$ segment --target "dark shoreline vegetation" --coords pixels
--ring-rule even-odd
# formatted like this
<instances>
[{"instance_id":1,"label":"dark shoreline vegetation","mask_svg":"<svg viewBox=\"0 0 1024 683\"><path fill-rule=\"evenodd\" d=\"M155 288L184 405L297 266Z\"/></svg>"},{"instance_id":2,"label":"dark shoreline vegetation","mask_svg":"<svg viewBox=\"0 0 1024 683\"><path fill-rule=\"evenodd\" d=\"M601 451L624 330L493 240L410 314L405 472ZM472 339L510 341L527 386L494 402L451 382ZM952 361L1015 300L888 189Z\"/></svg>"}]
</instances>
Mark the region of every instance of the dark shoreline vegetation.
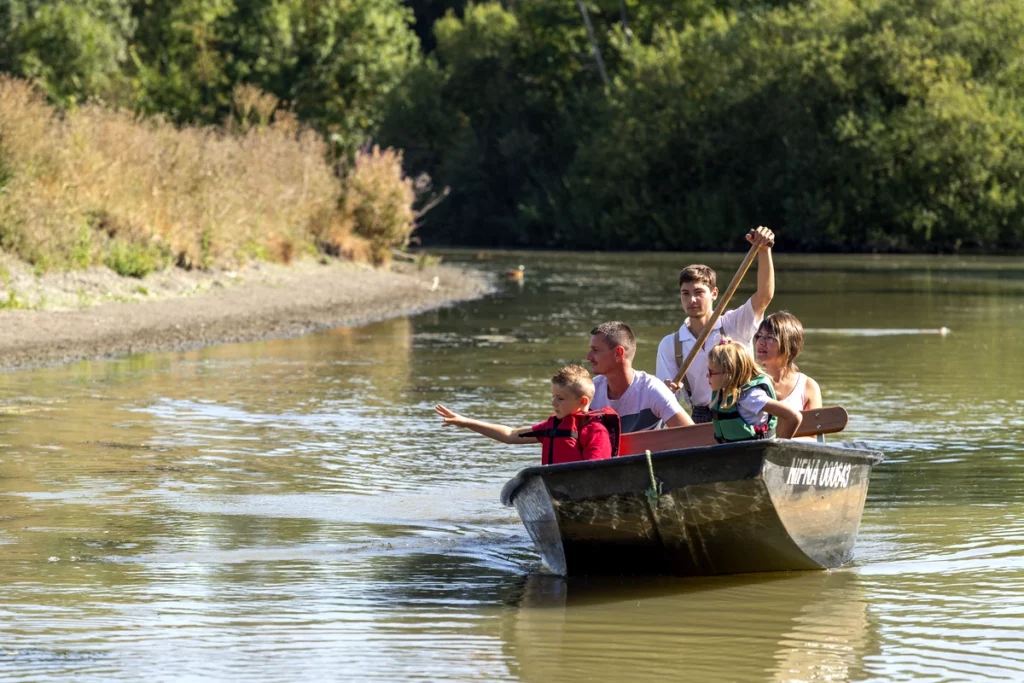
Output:
<instances>
[{"instance_id":1,"label":"dark shoreline vegetation","mask_svg":"<svg viewBox=\"0 0 1024 683\"><path fill-rule=\"evenodd\" d=\"M1024 249L1024 4L1007 0L835 0L808 2L773 0L615 0L467 3L457 0L85 0L7 0L0 10L0 139L0 247L44 271L105 264L122 274L137 275L168 266L213 268L253 258L286 262L304 253L380 262L409 243L413 229L426 245L622 250L720 250L756 223L770 225L784 236L787 250L846 252L1009 253ZM451 193L425 214L435 198L430 181Z\"/></svg>"}]
</instances>

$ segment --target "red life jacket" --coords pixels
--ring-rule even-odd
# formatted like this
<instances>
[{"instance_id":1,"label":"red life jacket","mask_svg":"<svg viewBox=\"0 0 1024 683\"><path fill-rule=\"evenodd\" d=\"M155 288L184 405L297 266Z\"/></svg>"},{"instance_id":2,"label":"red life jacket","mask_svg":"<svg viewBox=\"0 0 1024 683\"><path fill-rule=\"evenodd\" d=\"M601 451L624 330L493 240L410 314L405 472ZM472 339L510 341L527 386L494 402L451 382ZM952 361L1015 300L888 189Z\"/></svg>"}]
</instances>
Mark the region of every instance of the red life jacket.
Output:
<instances>
[{"instance_id":1,"label":"red life jacket","mask_svg":"<svg viewBox=\"0 0 1024 683\"><path fill-rule=\"evenodd\" d=\"M621 422L618 414L612 409L607 407L585 413L573 413L559 421L554 415L548 421L549 427L519 434L522 437L537 437L543 445L542 464L547 465L581 460L583 449L579 442L579 434L584 426L595 420L603 424L608 431L611 448L611 457L617 457L621 430Z\"/></svg>"}]
</instances>

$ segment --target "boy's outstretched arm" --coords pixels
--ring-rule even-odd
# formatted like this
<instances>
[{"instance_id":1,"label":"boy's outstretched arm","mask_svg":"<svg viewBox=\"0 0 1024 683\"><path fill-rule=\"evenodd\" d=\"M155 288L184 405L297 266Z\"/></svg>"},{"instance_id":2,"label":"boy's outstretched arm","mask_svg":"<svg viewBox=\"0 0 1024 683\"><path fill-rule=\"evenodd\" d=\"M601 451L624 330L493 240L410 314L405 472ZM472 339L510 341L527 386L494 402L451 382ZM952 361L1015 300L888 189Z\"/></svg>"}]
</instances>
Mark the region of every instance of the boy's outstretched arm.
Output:
<instances>
[{"instance_id":1,"label":"boy's outstretched arm","mask_svg":"<svg viewBox=\"0 0 1024 683\"><path fill-rule=\"evenodd\" d=\"M748 242L759 247L758 256L758 283L757 290L750 298L751 304L755 314L759 317L763 315L774 296L775 288L774 270L771 249L774 244L774 233L766 227L761 226L749 232L746 236Z\"/></svg>"},{"instance_id":2,"label":"boy's outstretched arm","mask_svg":"<svg viewBox=\"0 0 1024 683\"><path fill-rule=\"evenodd\" d=\"M776 400L768 400L762 409L766 412L778 418L778 424L776 429L776 433L779 438L792 438L801 424L802 418L802 414L788 405Z\"/></svg>"},{"instance_id":3,"label":"boy's outstretched arm","mask_svg":"<svg viewBox=\"0 0 1024 683\"><path fill-rule=\"evenodd\" d=\"M435 407L435 412L443 418L444 426L454 426L468 429L498 441L509 444L524 444L537 443L537 437L520 437L519 433L532 431L532 426L513 428L502 425L486 423L459 415L438 403Z\"/></svg>"}]
</instances>

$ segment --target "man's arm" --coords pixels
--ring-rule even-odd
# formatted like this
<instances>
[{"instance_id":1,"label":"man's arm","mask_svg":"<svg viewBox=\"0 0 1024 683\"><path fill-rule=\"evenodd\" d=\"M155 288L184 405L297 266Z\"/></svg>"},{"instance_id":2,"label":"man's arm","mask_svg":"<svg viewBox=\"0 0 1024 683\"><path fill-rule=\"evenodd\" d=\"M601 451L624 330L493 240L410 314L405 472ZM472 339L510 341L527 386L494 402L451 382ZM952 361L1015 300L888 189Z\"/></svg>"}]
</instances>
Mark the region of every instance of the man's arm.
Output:
<instances>
[{"instance_id":1,"label":"man's arm","mask_svg":"<svg viewBox=\"0 0 1024 683\"><path fill-rule=\"evenodd\" d=\"M675 396L666 386L652 383L652 386L657 393L661 403L658 410L655 413L657 417L663 421L667 427L689 426L694 424L693 420L683 410Z\"/></svg>"},{"instance_id":2,"label":"man's arm","mask_svg":"<svg viewBox=\"0 0 1024 683\"><path fill-rule=\"evenodd\" d=\"M775 288L775 280L771 249L774 244L774 233L766 227L760 226L746 235L747 242L759 247L758 256L758 284L757 291L749 298L756 317L761 318L774 296Z\"/></svg>"},{"instance_id":3,"label":"man's arm","mask_svg":"<svg viewBox=\"0 0 1024 683\"><path fill-rule=\"evenodd\" d=\"M679 412L664 422L667 427L678 427L691 426L695 424L691 418L684 412Z\"/></svg>"}]
</instances>

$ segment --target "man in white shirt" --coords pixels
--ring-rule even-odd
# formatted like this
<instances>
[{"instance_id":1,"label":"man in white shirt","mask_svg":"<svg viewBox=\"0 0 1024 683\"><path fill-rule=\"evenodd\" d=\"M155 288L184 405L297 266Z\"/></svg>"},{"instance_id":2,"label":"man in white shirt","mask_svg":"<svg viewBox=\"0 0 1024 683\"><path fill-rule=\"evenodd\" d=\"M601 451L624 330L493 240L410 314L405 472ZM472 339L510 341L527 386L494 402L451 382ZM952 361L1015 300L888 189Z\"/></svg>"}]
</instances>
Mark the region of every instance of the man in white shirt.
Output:
<instances>
[{"instance_id":1,"label":"man in white shirt","mask_svg":"<svg viewBox=\"0 0 1024 683\"><path fill-rule=\"evenodd\" d=\"M758 290L739 308L727 311L718 320L680 383L673 382L682 361L687 356L713 314L715 300L718 295L716 271L704 265L689 265L680 272L679 279L681 305L688 315L679 330L663 338L659 345L655 375L663 381L673 393L681 392L682 400L693 408L692 419L698 423L711 421L710 411L707 407L711 399L711 390L707 378L707 350L713 347L725 335L747 346L752 351L751 342L774 295L774 272L771 249L774 244L774 233L762 225L746 235L747 241L758 247Z\"/></svg>"},{"instance_id":2,"label":"man in white shirt","mask_svg":"<svg viewBox=\"0 0 1024 683\"><path fill-rule=\"evenodd\" d=\"M685 426L694 424L665 383L647 373L633 369L632 362L636 348L635 338L629 326L622 322L614 321L601 324L591 331L590 347L587 359L591 364L594 377L595 393L591 406L592 411L608 406L618 413L622 422L622 433L652 429L662 420L668 427Z\"/></svg>"}]
</instances>

